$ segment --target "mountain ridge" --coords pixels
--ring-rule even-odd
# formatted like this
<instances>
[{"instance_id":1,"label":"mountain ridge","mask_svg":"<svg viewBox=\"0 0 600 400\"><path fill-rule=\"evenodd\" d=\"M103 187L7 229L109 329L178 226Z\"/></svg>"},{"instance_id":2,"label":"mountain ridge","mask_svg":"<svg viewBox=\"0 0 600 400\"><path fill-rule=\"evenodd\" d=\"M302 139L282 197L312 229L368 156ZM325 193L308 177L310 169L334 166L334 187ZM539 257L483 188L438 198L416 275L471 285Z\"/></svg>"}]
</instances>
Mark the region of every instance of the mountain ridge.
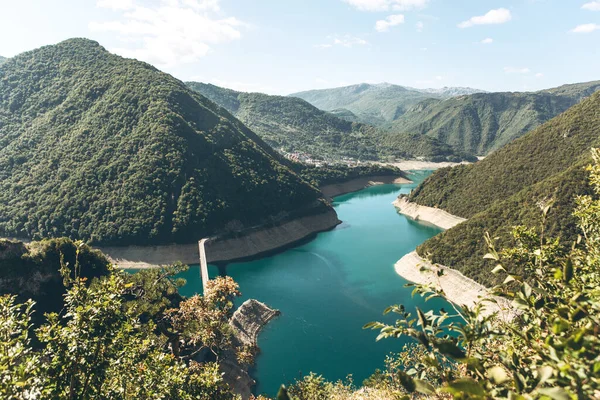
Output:
<instances>
[{"instance_id":1,"label":"mountain ridge","mask_svg":"<svg viewBox=\"0 0 600 400\"><path fill-rule=\"evenodd\" d=\"M600 89L600 80L567 85L535 92L514 92L480 93L441 100L426 100L414 106L389 125L395 131L427 135L450 145L456 149L470 154L483 155L498 149L568 109L593 93Z\"/></svg>"},{"instance_id":2,"label":"mountain ridge","mask_svg":"<svg viewBox=\"0 0 600 400\"><path fill-rule=\"evenodd\" d=\"M300 213L316 214L333 211L317 190L280 162L278 154L254 133L226 111L187 87L180 81L148 64L111 54L93 40L77 38L27 52L11 58L0 70L0 236L33 238L66 236L99 244L154 244L191 242L205 236L242 227L273 223Z\"/></svg>"},{"instance_id":3,"label":"mountain ridge","mask_svg":"<svg viewBox=\"0 0 600 400\"><path fill-rule=\"evenodd\" d=\"M433 94L433 89L418 89L386 83L375 84L361 83L360 84L328 89L318 89L290 94L288 97L297 97L307 101L317 107L326 111L331 111L337 109L346 109L357 115L360 121L366 123L377 126L382 126L395 120L411 106L423 100L430 98L446 98L445 91ZM480 92L476 89L466 88L466 93Z\"/></svg>"},{"instance_id":4,"label":"mountain ridge","mask_svg":"<svg viewBox=\"0 0 600 400\"><path fill-rule=\"evenodd\" d=\"M387 157L398 158L410 158L421 157L460 160L462 156L452 150L449 146L438 141L421 135L401 134L394 136L394 140L389 140L387 133L367 124L349 121L322 110L299 98L267 95L260 93L246 93L198 82L187 82L188 87L192 88L229 111L252 129L271 145L289 152L304 152L327 160L348 157L363 160L380 160Z\"/></svg>"}]
</instances>

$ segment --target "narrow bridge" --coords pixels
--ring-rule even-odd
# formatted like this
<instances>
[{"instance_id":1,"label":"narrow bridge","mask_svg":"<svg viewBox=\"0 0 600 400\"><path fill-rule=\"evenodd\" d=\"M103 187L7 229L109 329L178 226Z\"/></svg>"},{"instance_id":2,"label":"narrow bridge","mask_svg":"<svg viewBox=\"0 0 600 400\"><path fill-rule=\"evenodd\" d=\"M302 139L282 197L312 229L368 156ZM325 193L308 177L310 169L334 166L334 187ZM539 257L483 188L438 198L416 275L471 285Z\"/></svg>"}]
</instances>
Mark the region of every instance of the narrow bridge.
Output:
<instances>
[{"instance_id":1,"label":"narrow bridge","mask_svg":"<svg viewBox=\"0 0 600 400\"><path fill-rule=\"evenodd\" d=\"M205 248L205 242L209 239L203 238L198 242L199 250L200 266L200 270L203 288L203 292L206 293L207 284L209 279L207 262Z\"/></svg>"}]
</instances>

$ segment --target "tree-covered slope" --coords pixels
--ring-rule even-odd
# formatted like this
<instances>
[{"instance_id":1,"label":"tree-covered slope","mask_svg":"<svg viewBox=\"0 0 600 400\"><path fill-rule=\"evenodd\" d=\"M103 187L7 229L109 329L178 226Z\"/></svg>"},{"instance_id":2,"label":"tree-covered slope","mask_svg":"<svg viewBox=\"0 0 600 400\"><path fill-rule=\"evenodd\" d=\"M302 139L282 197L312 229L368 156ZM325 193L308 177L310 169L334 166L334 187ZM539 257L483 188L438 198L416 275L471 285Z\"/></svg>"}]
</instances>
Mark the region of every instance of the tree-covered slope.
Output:
<instances>
[{"instance_id":1,"label":"tree-covered slope","mask_svg":"<svg viewBox=\"0 0 600 400\"><path fill-rule=\"evenodd\" d=\"M147 64L110 54L95 42L84 39L74 39L12 57L0 68L0 235L33 238L65 236L119 245L176 242L190 242L222 230L229 222L237 221L246 226L253 226L316 204L320 197L319 192L280 162L271 148L230 114L172 77Z\"/></svg>"},{"instance_id":2,"label":"tree-covered slope","mask_svg":"<svg viewBox=\"0 0 600 400\"><path fill-rule=\"evenodd\" d=\"M208 84L189 82L187 85L234 114L242 122L273 147L282 148L290 152L299 151L308 153L319 158L336 159L344 156L370 160L378 159L376 146L377 130L371 126L346 121L323 111L300 99L256 93L238 92Z\"/></svg>"},{"instance_id":3,"label":"tree-covered slope","mask_svg":"<svg viewBox=\"0 0 600 400\"><path fill-rule=\"evenodd\" d=\"M389 158L409 158L418 157L448 159L461 159L451 147L434 139L425 136L400 133L391 136L369 125L351 122L321 110L301 99L292 97L273 96L257 93L246 93L218 87L214 85L188 81L187 85L229 111L274 147L292 151L306 152L316 157L330 160L345 157L350 157L366 160L376 160Z\"/></svg>"},{"instance_id":4,"label":"tree-covered slope","mask_svg":"<svg viewBox=\"0 0 600 400\"><path fill-rule=\"evenodd\" d=\"M306 91L292 94L289 96L300 98L323 110L330 111L342 108L348 110L357 116L361 122L381 126L395 120L412 106L428 98L439 98L437 94L426 93L396 85L386 84L373 85L365 83L361 84L338 88Z\"/></svg>"},{"instance_id":5,"label":"tree-covered slope","mask_svg":"<svg viewBox=\"0 0 600 400\"><path fill-rule=\"evenodd\" d=\"M472 154L484 155L505 145L573 106L600 88L600 81L562 86L558 88L528 93L480 93L441 100L431 99L422 102L413 107L391 124L395 131L428 135L452 146L457 150Z\"/></svg>"},{"instance_id":6,"label":"tree-covered slope","mask_svg":"<svg viewBox=\"0 0 600 400\"><path fill-rule=\"evenodd\" d=\"M481 269L481 257L487 252L483 238L485 231L505 244L509 239L508 231L512 225L519 224L535 227L540 221L539 202L554 198L554 203L548 216L547 231L551 236L561 236L565 239L571 239L577 234L572 213L575 205L574 196L589 192L584 166L590 162L590 148L600 146L600 91L577 105L474 165L438 170L411 193L408 199L422 205L441 208L453 214L468 218L469 220L425 242L418 250L421 255L431 254L433 261L454 267L485 284L492 284L493 277Z\"/></svg>"},{"instance_id":7,"label":"tree-covered slope","mask_svg":"<svg viewBox=\"0 0 600 400\"><path fill-rule=\"evenodd\" d=\"M0 65L1 65L8 60L7 59L7 58L0 56Z\"/></svg>"}]
</instances>

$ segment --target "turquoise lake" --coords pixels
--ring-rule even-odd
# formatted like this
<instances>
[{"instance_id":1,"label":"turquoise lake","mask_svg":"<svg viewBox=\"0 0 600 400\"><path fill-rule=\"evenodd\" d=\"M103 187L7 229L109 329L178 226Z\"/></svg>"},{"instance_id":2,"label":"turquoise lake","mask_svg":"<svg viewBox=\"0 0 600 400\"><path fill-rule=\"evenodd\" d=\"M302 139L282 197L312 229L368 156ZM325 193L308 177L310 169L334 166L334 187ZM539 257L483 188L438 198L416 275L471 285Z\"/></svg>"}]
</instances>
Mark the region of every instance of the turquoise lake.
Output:
<instances>
[{"instance_id":1,"label":"turquoise lake","mask_svg":"<svg viewBox=\"0 0 600 400\"><path fill-rule=\"evenodd\" d=\"M401 350L406 341L402 339L388 339L376 343L377 332L361 329L364 324L376 320L393 323L395 317L382 315L383 309L393 304L403 304L412 312L416 305L426 310L448 306L445 302L439 299L425 303L420 297L411 298L411 289L403 287L407 282L394 272L394 263L427 239L442 231L438 228L418 223L398 214L391 204L400 193L407 193L430 173L420 170L411 174L412 184L375 186L362 191L334 198L334 207L343 223L333 230L321 233L311 241L275 255L254 261L230 264L221 270L238 282L243 295L237 303L253 298L281 311L282 315L270 323L261 334L258 343L261 351L252 375L257 381L256 392L275 395L281 383L288 384L312 371L330 380L344 379L350 374L358 385L378 368L382 368L386 354ZM201 287L198 266L194 266L183 275L189 282L181 289L182 295L192 295ZM208 266L211 277L220 274L216 266Z\"/></svg>"}]
</instances>

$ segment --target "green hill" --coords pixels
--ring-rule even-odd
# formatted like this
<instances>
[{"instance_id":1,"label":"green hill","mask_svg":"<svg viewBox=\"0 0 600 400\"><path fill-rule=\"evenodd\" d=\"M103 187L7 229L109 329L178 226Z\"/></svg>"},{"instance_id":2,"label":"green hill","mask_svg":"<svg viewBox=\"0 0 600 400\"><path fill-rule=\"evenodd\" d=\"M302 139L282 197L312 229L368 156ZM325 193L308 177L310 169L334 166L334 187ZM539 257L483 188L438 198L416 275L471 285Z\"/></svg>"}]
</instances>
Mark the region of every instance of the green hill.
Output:
<instances>
[{"instance_id":1,"label":"green hill","mask_svg":"<svg viewBox=\"0 0 600 400\"><path fill-rule=\"evenodd\" d=\"M147 64L111 54L95 42L84 39L71 39L56 45L44 47L13 57L0 67L0 236L35 238L64 236L104 244L151 244L192 241L219 232L232 221L237 226L255 226L299 212L317 213L329 209L318 191L281 163L274 151L250 130L224 110L172 77Z\"/></svg>"},{"instance_id":2,"label":"green hill","mask_svg":"<svg viewBox=\"0 0 600 400\"><path fill-rule=\"evenodd\" d=\"M378 160L376 145L377 132L375 128L364 124L352 123L320 110L301 99L255 93L238 92L208 84L189 82L187 85L229 111L270 145L291 152L299 151L308 153L318 158L331 159L338 159L345 156L368 160Z\"/></svg>"},{"instance_id":3,"label":"green hill","mask_svg":"<svg viewBox=\"0 0 600 400\"><path fill-rule=\"evenodd\" d=\"M540 222L539 202L552 197L555 201L549 215L547 234L551 236L561 236L565 239L572 239L576 236L575 222L572 216L575 195L590 192L584 166L590 162L590 148L600 146L600 92L597 92L569 110L492 154L485 159L473 165L438 170L410 194L409 200L422 205L440 208L470 220L425 242L418 250L421 255L431 254L433 261L456 268L485 284L491 284L494 278L481 269L481 258L487 250L483 238L485 232L489 230L491 237L498 237L501 244L509 243L508 226L519 224L536 227Z\"/></svg>"},{"instance_id":4,"label":"green hill","mask_svg":"<svg viewBox=\"0 0 600 400\"><path fill-rule=\"evenodd\" d=\"M428 99L414 106L391 124L392 130L397 131L428 135L452 146L456 149L471 154L484 155L505 145L573 106L600 88L600 81L562 86L558 88L528 93L480 93L441 100L437 99Z\"/></svg>"},{"instance_id":5,"label":"green hill","mask_svg":"<svg viewBox=\"0 0 600 400\"><path fill-rule=\"evenodd\" d=\"M377 126L382 126L396 119L414 105L427 98L438 97L434 94L425 93L395 85L385 84L373 85L365 83L361 84L338 88L306 91L292 94L289 96L300 98L323 110L330 111L342 108L351 112L362 122Z\"/></svg>"},{"instance_id":6,"label":"green hill","mask_svg":"<svg viewBox=\"0 0 600 400\"><path fill-rule=\"evenodd\" d=\"M379 84L364 84L355 85L337 88L306 91L292 94L289 96L303 99L322 110L329 111L344 109L354 114L358 121L376 126L383 126L397 119L413 106L426 99L433 98L446 98L457 95L476 93L478 90L467 88L445 88L436 90L428 89L422 90L385 83Z\"/></svg>"},{"instance_id":7,"label":"green hill","mask_svg":"<svg viewBox=\"0 0 600 400\"><path fill-rule=\"evenodd\" d=\"M319 109L301 99L292 97L273 96L257 93L243 93L209 84L188 81L187 85L229 111L271 145L291 152L296 151L308 153L315 157L328 160L349 157L365 160L377 160L390 158L410 158L419 157L445 159L462 159L451 147L434 139L422 135L400 134L391 135L369 125L351 122ZM349 110L343 110L344 114L348 116Z\"/></svg>"}]
</instances>

